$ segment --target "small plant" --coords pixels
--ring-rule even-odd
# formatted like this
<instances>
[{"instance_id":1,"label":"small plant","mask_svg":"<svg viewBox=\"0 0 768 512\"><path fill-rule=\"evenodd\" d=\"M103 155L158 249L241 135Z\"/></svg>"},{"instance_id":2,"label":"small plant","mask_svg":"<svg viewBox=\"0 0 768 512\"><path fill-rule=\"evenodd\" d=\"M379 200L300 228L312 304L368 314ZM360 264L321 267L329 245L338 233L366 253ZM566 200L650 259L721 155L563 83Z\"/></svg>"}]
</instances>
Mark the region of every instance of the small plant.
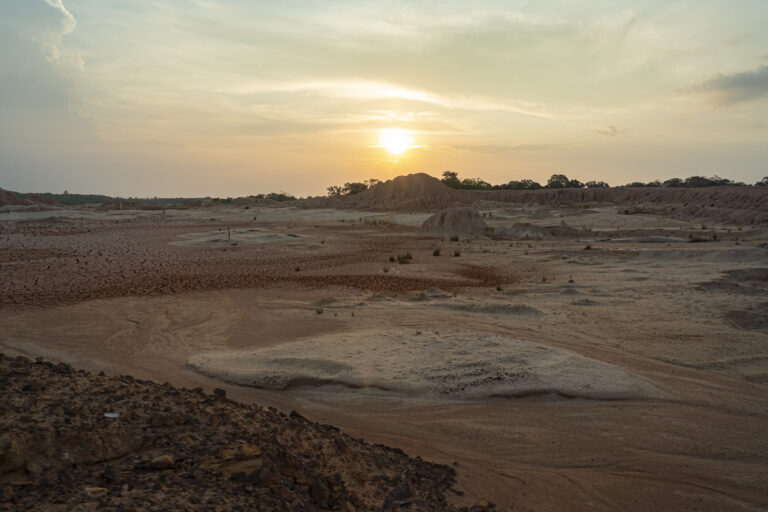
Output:
<instances>
[{"instance_id":1,"label":"small plant","mask_svg":"<svg viewBox=\"0 0 768 512\"><path fill-rule=\"evenodd\" d=\"M389 272L389 268L387 267L385 267L382 269L384 273L388 273Z\"/></svg>"},{"instance_id":2,"label":"small plant","mask_svg":"<svg viewBox=\"0 0 768 512\"><path fill-rule=\"evenodd\" d=\"M504 291L503 290L502 286L501 285L497 285L496 290L500 292Z\"/></svg>"},{"instance_id":3,"label":"small plant","mask_svg":"<svg viewBox=\"0 0 768 512\"><path fill-rule=\"evenodd\" d=\"M457 242L459 241L459 237L454 235L455 236L451 236L450 239L451 242Z\"/></svg>"},{"instance_id":4,"label":"small plant","mask_svg":"<svg viewBox=\"0 0 768 512\"><path fill-rule=\"evenodd\" d=\"M404 255L398 255L397 260L398 264L408 264L413 258L410 252L409 252Z\"/></svg>"},{"instance_id":5,"label":"small plant","mask_svg":"<svg viewBox=\"0 0 768 512\"><path fill-rule=\"evenodd\" d=\"M397 259L393 256L390 256L389 258L389 262L394 263L396 260Z\"/></svg>"},{"instance_id":6,"label":"small plant","mask_svg":"<svg viewBox=\"0 0 768 512\"><path fill-rule=\"evenodd\" d=\"M459 250L455 250L457 251L454 251L454 257L459 257L461 256L461 252Z\"/></svg>"},{"instance_id":7,"label":"small plant","mask_svg":"<svg viewBox=\"0 0 768 512\"><path fill-rule=\"evenodd\" d=\"M574 283L574 280L572 276L570 276L568 282L569 283Z\"/></svg>"},{"instance_id":8,"label":"small plant","mask_svg":"<svg viewBox=\"0 0 768 512\"><path fill-rule=\"evenodd\" d=\"M324 244L325 243L325 239L323 239L319 242L322 244Z\"/></svg>"},{"instance_id":9,"label":"small plant","mask_svg":"<svg viewBox=\"0 0 768 512\"><path fill-rule=\"evenodd\" d=\"M440 255L440 250L439 248L435 248L432 254L435 257L439 257Z\"/></svg>"},{"instance_id":10,"label":"small plant","mask_svg":"<svg viewBox=\"0 0 768 512\"><path fill-rule=\"evenodd\" d=\"M544 274L542 277L542 282L546 282L547 280L547 278Z\"/></svg>"},{"instance_id":11,"label":"small plant","mask_svg":"<svg viewBox=\"0 0 768 512\"><path fill-rule=\"evenodd\" d=\"M300 270L301 270L299 266L296 266L295 268L295 272L300 272Z\"/></svg>"},{"instance_id":12,"label":"small plant","mask_svg":"<svg viewBox=\"0 0 768 512\"><path fill-rule=\"evenodd\" d=\"M587 244L584 248L584 250L591 250L592 248L591 244Z\"/></svg>"},{"instance_id":13,"label":"small plant","mask_svg":"<svg viewBox=\"0 0 768 512\"><path fill-rule=\"evenodd\" d=\"M419 336L423 333L419 330L418 329L415 333L416 336Z\"/></svg>"},{"instance_id":14,"label":"small plant","mask_svg":"<svg viewBox=\"0 0 768 512\"><path fill-rule=\"evenodd\" d=\"M317 308L316 310L316 314L319 315L323 314L323 308L321 307L322 308Z\"/></svg>"}]
</instances>

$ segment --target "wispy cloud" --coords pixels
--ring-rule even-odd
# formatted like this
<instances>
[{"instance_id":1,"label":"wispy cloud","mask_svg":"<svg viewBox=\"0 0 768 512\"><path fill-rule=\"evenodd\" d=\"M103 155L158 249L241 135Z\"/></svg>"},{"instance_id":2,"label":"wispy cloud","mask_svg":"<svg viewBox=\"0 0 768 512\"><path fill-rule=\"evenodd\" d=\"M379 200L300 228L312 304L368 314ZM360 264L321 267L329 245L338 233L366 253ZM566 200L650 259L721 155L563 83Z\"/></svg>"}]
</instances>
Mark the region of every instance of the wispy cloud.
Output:
<instances>
[{"instance_id":1,"label":"wispy cloud","mask_svg":"<svg viewBox=\"0 0 768 512\"><path fill-rule=\"evenodd\" d=\"M618 135L624 131L619 129L613 125L608 125L606 128L597 130L597 133L607 136L614 136Z\"/></svg>"},{"instance_id":2,"label":"wispy cloud","mask_svg":"<svg viewBox=\"0 0 768 512\"><path fill-rule=\"evenodd\" d=\"M718 74L706 81L689 89L691 92L709 94L717 104L728 105L753 100L768 95L768 65L764 65L754 70L728 75Z\"/></svg>"},{"instance_id":3,"label":"wispy cloud","mask_svg":"<svg viewBox=\"0 0 768 512\"><path fill-rule=\"evenodd\" d=\"M547 151L563 145L559 144L528 144L506 145L478 144L476 145L455 145L453 147L459 150L480 153L494 154L527 151Z\"/></svg>"}]
</instances>

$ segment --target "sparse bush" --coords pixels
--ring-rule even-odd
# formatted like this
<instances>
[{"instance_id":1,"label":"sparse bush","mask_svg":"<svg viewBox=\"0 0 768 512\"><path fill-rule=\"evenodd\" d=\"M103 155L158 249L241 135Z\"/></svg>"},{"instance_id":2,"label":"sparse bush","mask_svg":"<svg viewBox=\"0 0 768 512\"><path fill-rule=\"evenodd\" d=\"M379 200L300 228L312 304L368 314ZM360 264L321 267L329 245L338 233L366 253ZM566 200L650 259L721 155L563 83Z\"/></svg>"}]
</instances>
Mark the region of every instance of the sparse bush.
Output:
<instances>
[{"instance_id":1,"label":"sparse bush","mask_svg":"<svg viewBox=\"0 0 768 512\"><path fill-rule=\"evenodd\" d=\"M584 248L584 250L591 250L592 248L591 244L587 244Z\"/></svg>"},{"instance_id":2,"label":"sparse bush","mask_svg":"<svg viewBox=\"0 0 768 512\"><path fill-rule=\"evenodd\" d=\"M393 256L392 256L390 257L389 258L389 262L394 263L396 260L397 259Z\"/></svg>"},{"instance_id":3,"label":"sparse bush","mask_svg":"<svg viewBox=\"0 0 768 512\"><path fill-rule=\"evenodd\" d=\"M398 255L397 258L397 262L400 264L408 264L413 258L410 252L409 252L404 255Z\"/></svg>"},{"instance_id":4,"label":"sparse bush","mask_svg":"<svg viewBox=\"0 0 768 512\"><path fill-rule=\"evenodd\" d=\"M319 315L323 314L323 308L317 308L316 310L316 314Z\"/></svg>"},{"instance_id":5,"label":"sparse bush","mask_svg":"<svg viewBox=\"0 0 768 512\"><path fill-rule=\"evenodd\" d=\"M461 252L458 250L457 249L454 253L454 257L459 257L461 256Z\"/></svg>"},{"instance_id":6,"label":"sparse bush","mask_svg":"<svg viewBox=\"0 0 768 512\"><path fill-rule=\"evenodd\" d=\"M457 242L459 241L459 237L454 235L455 236L451 236L450 239L451 242Z\"/></svg>"},{"instance_id":7,"label":"sparse bush","mask_svg":"<svg viewBox=\"0 0 768 512\"><path fill-rule=\"evenodd\" d=\"M440 249L438 248L434 250L432 255L435 257L439 257L440 255Z\"/></svg>"}]
</instances>

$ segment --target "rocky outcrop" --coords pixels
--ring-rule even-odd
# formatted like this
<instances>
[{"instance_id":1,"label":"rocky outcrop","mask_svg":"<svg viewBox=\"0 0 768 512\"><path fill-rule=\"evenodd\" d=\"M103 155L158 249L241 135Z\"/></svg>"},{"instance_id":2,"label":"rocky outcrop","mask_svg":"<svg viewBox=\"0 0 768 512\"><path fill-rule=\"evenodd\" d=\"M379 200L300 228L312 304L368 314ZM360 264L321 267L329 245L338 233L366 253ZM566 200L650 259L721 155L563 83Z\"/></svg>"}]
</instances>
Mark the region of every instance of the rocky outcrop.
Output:
<instances>
[{"instance_id":1,"label":"rocky outcrop","mask_svg":"<svg viewBox=\"0 0 768 512\"><path fill-rule=\"evenodd\" d=\"M407 457L401 450L370 444L342 433L335 427L313 423L294 412L287 416L274 409L239 403L227 399L224 390L215 390L213 394L121 376L92 375L63 364L0 356L0 510L358 510L394 510L408 503L408 510L486 510L478 507L459 509L449 504L444 495L454 486L455 474L453 468Z\"/></svg>"}]
</instances>

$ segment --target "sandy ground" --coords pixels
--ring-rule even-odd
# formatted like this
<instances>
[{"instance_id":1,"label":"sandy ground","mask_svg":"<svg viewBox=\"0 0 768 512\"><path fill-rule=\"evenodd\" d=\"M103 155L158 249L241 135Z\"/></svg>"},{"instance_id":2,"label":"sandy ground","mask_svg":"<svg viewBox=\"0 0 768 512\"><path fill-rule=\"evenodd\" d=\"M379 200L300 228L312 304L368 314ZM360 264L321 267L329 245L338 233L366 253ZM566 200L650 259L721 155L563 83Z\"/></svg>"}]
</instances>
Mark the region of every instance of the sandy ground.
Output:
<instances>
[{"instance_id":1,"label":"sandy ground","mask_svg":"<svg viewBox=\"0 0 768 512\"><path fill-rule=\"evenodd\" d=\"M566 224L585 230L578 236L540 240L495 240L485 237L461 237L458 242L417 232L427 214L379 214L286 208L206 209L112 215L0 220L0 351L63 360L78 367L205 388L224 387L232 398L299 411L314 421L336 425L352 435L402 448L409 454L456 465L466 504L489 497L502 510L768 510L768 270L765 229L707 225L647 215L626 215L621 208L555 210L510 207L482 210L492 228L525 221L539 227ZM407 252L413 257L407 265L395 261Z\"/></svg>"}]
</instances>

